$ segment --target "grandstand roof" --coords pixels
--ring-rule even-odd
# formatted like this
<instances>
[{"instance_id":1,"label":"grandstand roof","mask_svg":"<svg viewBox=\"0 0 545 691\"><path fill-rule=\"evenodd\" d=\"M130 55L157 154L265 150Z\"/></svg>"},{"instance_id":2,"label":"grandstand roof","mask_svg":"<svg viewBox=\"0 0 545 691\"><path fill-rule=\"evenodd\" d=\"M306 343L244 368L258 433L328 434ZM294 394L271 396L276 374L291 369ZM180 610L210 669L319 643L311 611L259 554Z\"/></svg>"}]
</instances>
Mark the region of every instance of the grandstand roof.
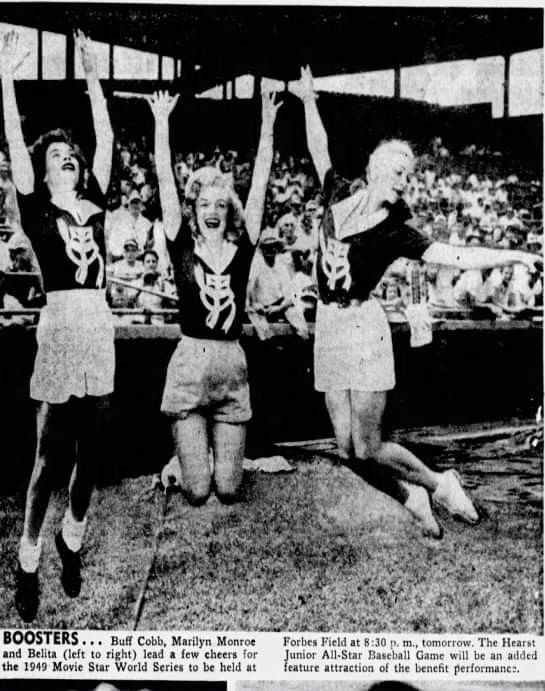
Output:
<instances>
[{"instance_id":1,"label":"grandstand roof","mask_svg":"<svg viewBox=\"0 0 545 691\"><path fill-rule=\"evenodd\" d=\"M241 74L252 73L287 80L297 76L299 64L310 63L316 75L357 72L457 59L506 54L543 47L543 9L518 8L362 7L349 6L191 5L60 3L2 3L2 21L65 32L74 27L80 27L95 39L182 58L182 76L192 75L192 87L203 89ZM201 65L197 72L193 65Z\"/></svg>"}]
</instances>

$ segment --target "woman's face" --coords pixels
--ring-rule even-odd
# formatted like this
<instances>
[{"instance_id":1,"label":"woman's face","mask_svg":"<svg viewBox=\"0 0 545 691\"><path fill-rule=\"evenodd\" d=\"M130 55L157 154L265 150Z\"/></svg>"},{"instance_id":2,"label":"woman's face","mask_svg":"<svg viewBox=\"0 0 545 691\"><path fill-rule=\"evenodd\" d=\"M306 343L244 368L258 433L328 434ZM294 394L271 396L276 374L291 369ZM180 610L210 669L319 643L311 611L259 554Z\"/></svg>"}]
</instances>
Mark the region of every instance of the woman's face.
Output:
<instances>
[{"instance_id":1,"label":"woman's face","mask_svg":"<svg viewBox=\"0 0 545 691\"><path fill-rule=\"evenodd\" d=\"M387 301L394 301L399 298L398 287L394 284L388 284L386 289L386 293L385 297Z\"/></svg>"},{"instance_id":2,"label":"woman's face","mask_svg":"<svg viewBox=\"0 0 545 691\"><path fill-rule=\"evenodd\" d=\"M205 236L210 236L212 233L222 235L225 233L230 200L228 191L224 187L210 186L206 186L201 189L196 202L196 210L197 222L200 232Z\"/></svg>"},{"instance_id":3,"label":"woman's face","mask_svg":"<svg viewBox=\"0 0 545 691\"><path fill-rule=\"evenodd\" d=\"M370 182L381 203L388 203L393 204L402 198L407 186L409 176L412 172L412 166L407 157L401 154L386 155L378 161L372 175Z\"/></svg>"},{"instance_id":4,"label":"woman's face","mask_svg":"<svg viewBox=\"0 0 545 691\"><path fill-rule=\"evenodd\" d=\"M151 254L146 254L144 260L144 267L146 272L156 272L158 263L156 257Z\"/></svg>"},{"instance_id":5,"label":"woman's face","mask_svg":"<svg viewBox=\"0 0 545 691\"><path fill-rule=\"evenodd\" d=\"M48 146L45 156L45 176L44 180L51 190L75 190L80 176L80 165L78 159L72 146L65 142L54 142Z\"/></svg>"}]
</instances>

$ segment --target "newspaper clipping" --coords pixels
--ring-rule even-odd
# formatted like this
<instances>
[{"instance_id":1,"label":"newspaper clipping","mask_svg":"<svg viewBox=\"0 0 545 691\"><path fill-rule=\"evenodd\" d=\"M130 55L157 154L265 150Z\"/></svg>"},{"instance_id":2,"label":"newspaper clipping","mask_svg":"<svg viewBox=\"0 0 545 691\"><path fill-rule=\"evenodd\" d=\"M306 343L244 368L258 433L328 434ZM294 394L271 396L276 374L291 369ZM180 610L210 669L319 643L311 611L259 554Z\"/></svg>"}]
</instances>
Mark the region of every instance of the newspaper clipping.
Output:
<instances>
[{"instance_id":1,"label":"newspaper clipping","mask_svg":"<svg viewBox=\"0 0 545 691\"><path fill-rule=\"evenodd\" d=\"M478 7L357 3L0 3L0 427L4 473L0 501L0 691L545 691L545 641L543 629L543 4L501 5L483 0Z\"/></svg>"}]
</instances>

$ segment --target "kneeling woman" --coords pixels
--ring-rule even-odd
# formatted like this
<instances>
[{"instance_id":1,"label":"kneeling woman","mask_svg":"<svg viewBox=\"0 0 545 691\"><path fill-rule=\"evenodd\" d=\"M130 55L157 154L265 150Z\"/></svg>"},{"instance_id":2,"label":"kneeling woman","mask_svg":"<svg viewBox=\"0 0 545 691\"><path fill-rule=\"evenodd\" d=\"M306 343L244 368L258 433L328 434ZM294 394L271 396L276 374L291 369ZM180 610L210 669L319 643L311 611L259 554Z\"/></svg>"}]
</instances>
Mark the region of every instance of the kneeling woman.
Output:
<instances>
[{"instance_id":1,"label":"kneeling woman","mask_svg":"<svg viewBox=\"0 0 545 691\"><path fill-rule=\"evenodd\" d=\"M190 192L183 211L178 198L171 162L168 119L178 99L162 92L148 98L155 120L155 156L164 227L180 300L181 339L169 365L161 410L173 418L173 435L182 471L182 489L192 504L205 502L213 487L220 499L227 502L236 500L241 480L247 423L251 415L245 355L239 343L250 267L259 235L266 190L273 154L273 130L278 106L270 95L263 95L261 133L249 196L245 211L237 196L219 170L212 168L201 168L187 185ZM213 469L209 461L210 446L214 456Z\"/></svg>"}]
</instances>

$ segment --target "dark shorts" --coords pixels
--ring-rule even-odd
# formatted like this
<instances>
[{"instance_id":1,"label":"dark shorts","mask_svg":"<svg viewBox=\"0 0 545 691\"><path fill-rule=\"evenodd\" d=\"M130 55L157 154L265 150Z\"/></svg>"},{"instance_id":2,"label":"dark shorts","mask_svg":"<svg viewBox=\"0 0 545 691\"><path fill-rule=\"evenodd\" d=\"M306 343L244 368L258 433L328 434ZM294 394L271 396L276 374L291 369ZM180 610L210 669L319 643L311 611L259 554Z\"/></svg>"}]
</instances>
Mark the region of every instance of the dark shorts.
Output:
<instances>
[{"instance_id":1,"label":"dark shorts","mask_svg":"<svg viewBox=\"0 0 545 691\"><path fill-rule=\"evenodd\" d=\"M250 403L246 358L243 350L238 341L224 341L194 338L183 335L169 363L161 408L162 412L177 419L184 419L192 412L197 412L216 421L237 424L249 422L252 414Z\"/></svg>"}]
</instances>

